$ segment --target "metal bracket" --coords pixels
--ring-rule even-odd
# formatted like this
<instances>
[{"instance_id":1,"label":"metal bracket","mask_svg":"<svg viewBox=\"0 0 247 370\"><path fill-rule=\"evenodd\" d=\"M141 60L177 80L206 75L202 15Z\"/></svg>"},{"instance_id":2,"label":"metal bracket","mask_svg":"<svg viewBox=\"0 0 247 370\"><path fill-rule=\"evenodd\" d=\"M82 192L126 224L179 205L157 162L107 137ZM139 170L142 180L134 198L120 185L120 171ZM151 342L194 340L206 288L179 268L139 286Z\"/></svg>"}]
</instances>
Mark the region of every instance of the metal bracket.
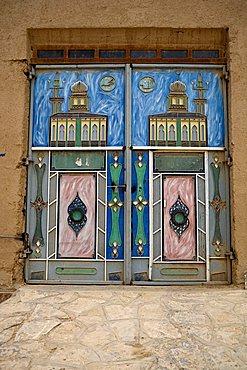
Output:
<instances>
[{"instance_id":1,"label":"metal bracket","mask_svg":"<svg viewBox=\"0 0 247 370\"><path fill-rule=\"evenodd\" d=\"M233 164L233 161L231 156L228 156L227 160L227 164L230 168Z\"/></svg>"}]
</instances>

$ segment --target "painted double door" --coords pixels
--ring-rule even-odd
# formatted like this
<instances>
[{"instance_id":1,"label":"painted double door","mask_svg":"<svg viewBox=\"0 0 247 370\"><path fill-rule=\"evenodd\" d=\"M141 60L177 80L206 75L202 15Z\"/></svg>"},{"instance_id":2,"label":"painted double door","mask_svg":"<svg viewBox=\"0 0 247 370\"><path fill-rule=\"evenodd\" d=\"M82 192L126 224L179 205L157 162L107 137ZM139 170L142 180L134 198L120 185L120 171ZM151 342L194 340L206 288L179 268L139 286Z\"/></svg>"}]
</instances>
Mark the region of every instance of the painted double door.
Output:
<instances>
[{"instance_id":1,"label":"painted double door","mask_svg":"<svg viewBox=\"0 0 247 370\"><path fill-rule=\"evenodd\" d=\"M225 150L224 87L220 78L221 71L203 68L180 70L171 68L111 67L104 68L102 64L101 68L37 69L32 89L32 115L30 151L31 164L29 168L27 228L30 252L26 266L26 278L28 282L101 283L168 284L190 282L228 281L229 277L229 234L227 172L225 161Z\"/></svg>"}]
</instances>

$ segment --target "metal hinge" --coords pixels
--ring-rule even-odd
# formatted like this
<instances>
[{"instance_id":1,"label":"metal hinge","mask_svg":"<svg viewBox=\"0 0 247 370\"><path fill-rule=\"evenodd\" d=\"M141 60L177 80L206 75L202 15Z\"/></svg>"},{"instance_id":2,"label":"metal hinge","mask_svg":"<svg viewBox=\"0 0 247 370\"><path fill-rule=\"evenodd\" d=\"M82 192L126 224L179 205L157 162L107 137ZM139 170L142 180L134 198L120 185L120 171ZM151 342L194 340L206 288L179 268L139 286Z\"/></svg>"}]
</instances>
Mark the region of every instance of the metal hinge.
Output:
<instances>
[{"instance_id":1,"label":"metal hinge","mask_svg":"<svg viewBox=\"0 0 247 370\"><path fill-rule=\"evenodd\" d=\"M223 71L223 75L226 81L227 80L228 82L229 78L229 73L224 65Z\"/></svg>"},{"instance_id":2,"label":"metal hinge","mask_svg":"<svg viewBox=\"0 0 247 370\"><path fill-rule=\"evenodd\" d=\"M227 160L227 164L230 168L233 164L233 160L231 156L228 156Z\"/></svg>"},{"instance_id":3,"label":"metal hinge","mask_svg":"<svg viewBox=\"0 0 247 370\"><path fill-rule=\"evenodd\" d=\"M24 259L26 259L33 251L30 247L29 234L25 232L25 233L22 234L22 238L24 246L24 248L23 253L21 257Z\"/></svg>"},{"instance_id":4,"label":"metal hinge","mask_svg":"<svg viewBox=\"0 0 247 370\"><path fill-rule=\"evenodd\" d=\"M26 76L28 80L33 80L31 79L35 78L35 70L33 66L32 65L28 65L28 66L24 72L24 73Z\"/></svg>"},{"instance_id":5,"label":"metal hinge","mask_svg":"<svg viewBox=\"0 0 247 370\"><path fill-rule=\"evenodd\" d=\"M21 163L23 164L21 165L28 166L32 163L34 163L34 160L30 158L26 157L28 158L23 158Z\"/></svg>"},{"instance_id":6,"label":"metal hinge","mask_svg":"<svg viewBox=\"0 0 247 370\"><path fill-rule=\"evenodd\" d=\"M233 160L231 156L230 156L226 157L227 158L223 161L221 162L224 163L228 166L231 167L233 164Z\"/></svg>"},{"instance_id":7,"label":"metal hinge","mask_svg":"<svg viewBox=\"0 0 247 370\"><path fill-rule=\"evenodd\" d=\"M234 260L236 258L234 252L232 251L228 251L230 252L226 252L225 255L231 259L229 260Z\"/></svg>"},{"instance_id":8,"label":"metal hinge","mask_svg":"<svg viewBox=\"0 0 247 370\"><path fill-rule=\"evenodd\" d=\"M233 165L233 161L231 156L228 156L225 161L223 161L227 166L231 167Z\"/></svg>"}]
</instances>

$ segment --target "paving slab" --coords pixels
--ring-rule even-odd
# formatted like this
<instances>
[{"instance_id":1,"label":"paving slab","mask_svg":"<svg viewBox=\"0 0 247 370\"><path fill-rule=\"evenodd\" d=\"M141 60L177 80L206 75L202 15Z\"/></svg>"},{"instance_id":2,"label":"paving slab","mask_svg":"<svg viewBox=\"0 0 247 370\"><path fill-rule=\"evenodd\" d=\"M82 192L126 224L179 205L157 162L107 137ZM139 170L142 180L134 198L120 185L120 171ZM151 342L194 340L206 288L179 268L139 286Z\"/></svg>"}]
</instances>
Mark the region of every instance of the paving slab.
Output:
<instances>
[{"instance_id":1,"label":"paving slab","mask_svg":"<svg viewBox=\"0 0 247 370\"><path fill-rule=\"evenodd\" d=\"M138 286L64 286L26 285L21 287L7 300L0 304L0 369L41 370L68 370L77 369L86 370L109 369L154 370L158 369L167 370L209 370L247 369L247 290L240 288L228 286L209 287L199 286L142 287Z\"/></svg>"}]
</instances>

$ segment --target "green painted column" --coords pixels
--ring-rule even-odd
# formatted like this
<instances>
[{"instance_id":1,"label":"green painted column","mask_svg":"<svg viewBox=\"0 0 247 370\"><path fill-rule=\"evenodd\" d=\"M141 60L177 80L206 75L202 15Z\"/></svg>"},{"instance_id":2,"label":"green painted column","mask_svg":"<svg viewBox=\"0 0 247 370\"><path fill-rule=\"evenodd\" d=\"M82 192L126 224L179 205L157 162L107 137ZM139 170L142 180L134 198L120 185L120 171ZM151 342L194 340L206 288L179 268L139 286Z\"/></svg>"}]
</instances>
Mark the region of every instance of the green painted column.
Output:
<instances>
[{"instance_id":1,"label":"green painted column","mask_svg":"<svg viewBox=\"0 0 247 370\"><path fill-rule=\"evenodd\" d=\"M68 144L68 120L66 117L66 127L65 136L66 134L65 139L65 145L67 148Z\"/></svg>"},{"instance_id":2,"label":"green painted column","mask_svg":"<svg viewBox=\"0 0 247 370\"><path fill-rule=\"evenodd\" d=\"M46 164L43 163L43 158L41 154L38 158L39 162L38 164L35 164L35 169L37 180L37 191L36 198L34 202L31 202L32 207L35 209L36 213L36 225L34 234L32 242L32 245L35 249L34 255L37 257L41 257L41 249L44 245L44 239L42 231L42 217L43 209L48 207L47 206L47 202L45 202L43 198L42 191L43 178L46 167Z\"/></svg>"},{"instance_id":3,"label":"green painted column","mask_svg":"<svg viewBox=\"0 0 247 370\"><path fill-rule=\"evenodd\" d=\"M111 232L109 240L109 244L112 249L112 258L118 258L118 247L122 246L122 241L120 231L119 220L120 210L123 205L123 203L120 198L118 188L120 179L120 175L122 170L122 164L117 163L118 159L118 155L116 153L114 156L114 163L110 165L111 181L113 187L112 190L112 196L111 201L107 204L111 209L112 221L112 225Z\"/></svg>"},{"instance_id":4,"label":"green painted column","mask_svg":"<svg viewBox=\"0 0 247 370\"><path fill-rule=\"evenodd\" d=\"M214 160L211 164L211 169L213 174L214 184L214 195L213 199L210 203L210 204L214 210L215 216L215 226L213 239L212 243L215 247L215 255L220 257L221 253L221 248L223 244L220 226L220 215L221 209L226 207L226 202L221 199L219 184L220 174L221 162L219 162L219 158L215 155Z\"/></svg>"},{"instance_id":5,"label":"green painted column","mask_svg":"<svg viewBox=\"0 0 247 370\"><path fill-rule=\"evenodd\" d=\"M146 238L143 217L144 219L144 210L148 203L149 202L145 200L144 193L144 178L146 170L146 166L147 166L146 162L143 162L142 159L143 158L141 153L138 153L138 162L134 163L137 179L137 191L136 198L133 202L134 207L135 206L137 214L138 221L137 225L137 229L135 237L135 244L137 247L137 254L142 255L144 252L143 246L147 245L146 244Z\"/></svg>"},{"instance_id":6,"label":"green painted column","mask_svg":"<svg viewBox=\"0 0 247 370\"><path fill-rule=\"evenodd\" d=\"M81 120L80 118L76 118L76 146L81 146Z\"/></svg>"},{"instance_id":7,"label":"green painted column","mask_svg":"<svg viewBox=\"0 0 247 370\"><path fill-rule=\"evenodd\" d=\"M181 146L181 119L177 118L176 120L176 124L177 136L176 146Z\"/></svg>"},{"instance_id":8,"label":"green painted column","mask_svg":"<svg viewBox=\"0 0 247 370\"><path fill-rule=\"evenodd\" d=\"M58 119L57 117L56 128L56 141L55 139L56 143L56 146L58 146L58 136L59 132L58 127Z\"/></svg>"}]
</instances>

